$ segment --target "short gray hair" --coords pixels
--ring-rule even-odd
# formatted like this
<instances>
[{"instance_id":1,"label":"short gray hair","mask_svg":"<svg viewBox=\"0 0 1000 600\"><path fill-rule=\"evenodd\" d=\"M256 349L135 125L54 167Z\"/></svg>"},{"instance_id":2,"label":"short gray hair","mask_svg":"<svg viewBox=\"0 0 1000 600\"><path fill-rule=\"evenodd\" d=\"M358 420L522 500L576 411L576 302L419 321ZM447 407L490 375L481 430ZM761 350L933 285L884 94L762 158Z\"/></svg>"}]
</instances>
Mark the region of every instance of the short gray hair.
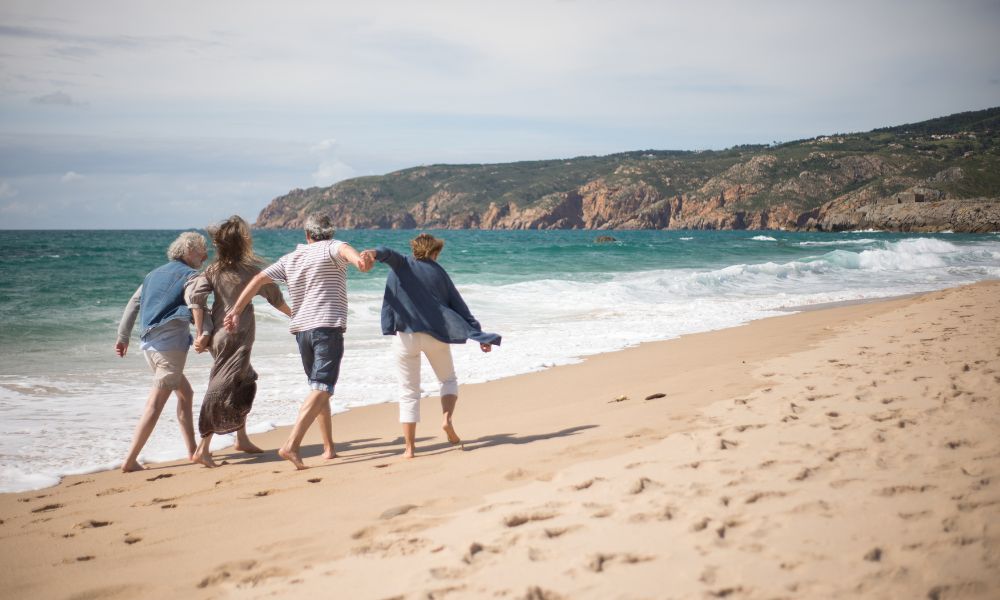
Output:
<instances>
[{"instance_id":1,"label":"short gray hair","mask_svg":"<svg viewBox=\"0 0 1000 600\"><path fill-rule=\"evenodd\" d=\"M333 238L335 230L329 217L325 215L311 215L306 220L304 224L304 229L306 234L311 240L316 241L328 240Z\"/></svg>"},{"instance_id":2,"label":"short gray hair","mask_svg":"<svg viewBox=\"0 0 1000 600\"><path fill-rule=\"evenodd\" d=\"M181 260L190 251L196 249L206 249L207 247L204 236L196 232L191 231L181 233L170 245L167 251L167 258L170 260Z\"/></svg>"}]
</instances>

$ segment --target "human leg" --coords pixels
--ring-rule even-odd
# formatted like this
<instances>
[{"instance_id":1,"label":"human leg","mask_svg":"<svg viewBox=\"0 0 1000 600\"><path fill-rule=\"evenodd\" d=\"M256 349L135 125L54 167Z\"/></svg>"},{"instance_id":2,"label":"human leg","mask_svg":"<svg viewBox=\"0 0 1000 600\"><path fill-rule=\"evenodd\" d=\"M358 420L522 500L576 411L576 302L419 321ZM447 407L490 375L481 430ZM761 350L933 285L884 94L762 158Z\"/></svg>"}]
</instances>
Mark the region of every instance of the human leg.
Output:
<instances>
[{"instance_id":1,"label":"human leg","mask_svg":"<svg viewBox=\"0 0 1000 600\"><path fill-rule=\"evenodd\" d=\"M442 427L450 443L455 444L461 443L461 439L454 430L452 419L458 398L458 387L450 345L430 337L423 342L423 350L440 384L440 393L443 418Z\"/></svg>"},{"instance_id":2,"label":"human leg","mask_svg":"<svg viewBox=\"0 0 1000 600\"><path fill-rule=\"evenodd\" d=\"M200 442L191 458L192 462L198 463L210 468L213 468L217 466L212 456L210 448L212 438L214 434L210 433L201 438Z\"/></svg>"},{"instance_id":3,"label":"human leg","mask_svg":"<svg viewBox=\"0 0 1000 600\"><path fill-rule=\"evenodd\" d=\"M154 428L171 393L180 388L183 378L182 372L187 352L160 352L153 350L144 350L143 355L153 374L153 386L149 393L144 411L136 427L128 454L121 468L123 472L144 470L138 462L138 457ZM193 454L194 450L192 429L190 444L188 444L189 456ZM182 403L180 391L179 395L178 416L179 420ZM190 423L190 409L187 416ZM189 441L185 434L185 442ZM185 431L182 423L182 432Z\"/></svg>"},{"instance_id":4,"label":"human leg","mask_svg":"<svg viewBox=\"0 0 1000 600\"><path fill-rule=\"evenodd\" d=\"M299 455L299 450L303 437L314 420L319 419L327 458L333 456L332 424L330 418L329 400L332 395L339 376L340 363L343 355L343 330L332 328L318 328L296 334L303 366L312 390L301 407L300 412L289 438L279 451L279 455L294 464L298 470L306 468Z\"/></svg>"},{"instance_id":5,"label":"human leg","mask_svg":"<svg viewBox=\"0 0 1000 600\"><path fill-rule=\"evenodd\" d=\"M298 417L287 441L278 452L279 456L293 463L300 470L306 468L299 455L299 451L302 440L308 429L321 411L323 403L328 405L330 395L327 391L312 390L307 397L300 410Z\"/></svg>"},{"instance_id":6,"label":"human leg","mask_svg":"<svg viewBox=\"0 0 1000 600\"><path fill-rule=\"evenodd\" d=\"M260 447L256 446L249 438L244 426L236 431L236 441L234 448L239 451L252 454L262 453L263 451Z\"/></svg>"},{"instance_id":7,"label":"human leg","mask_svg":"<svg viewBox=\"0 0 1000 600\"><path fill-rule=\"evenodd\" d=\"M417 335L404 332L397 332L397 338L394 342L394 350L397 367L397 373L400 386L399 419L403 429L405 447L404 458L412 458L415 453L415 434L416 424L420 419L419 407L420 393L420 341Z\"/></svg>"},{"instance_id":8,"label":"human leg","mask_svg":"<svg viewBox=\"0 0 1000 600\"><path fill-rule=\"evenodd\" d=\"M405 446L403 457L407 459L411 459L415 457L415 441L416 423L402 423L403 435Z\"/></svg>"},{"instance_id":9,"label":"human leg","mask_svg":"<svg viewBox=\"0 0 1000 600\"><path fill-rule=\"evenodd\" d=\"M185 444L187 448L189 458L193 461L193 457L198 447L195 442L193 418L193 390L187 378L181 375L178 387L175 391L177 399L177 418Z\"/></svg>"},{"instance_id":10,"label":"human leg","mask_svg":"<svg viewBox=\"0 0 1000 600\"><path fill-rule=\"evenodd\" d=\"M129 472L143 470L142 466L138 463L138 456L156 425L163 408L171 393L170 389L155 387L150 391L144 411L136 427L128 454L121 468L122 472Z\"/></svg>"},{"instance_id":11,"label":"human leg","mask_svg":"<svg viewBox=\"0 0 1000 600\"><path fill-rule=\"evenodd\" d=\"M321 406L320 413L316 416L316 421L320 428L322 442L324 447L323 458L328 460L337 458L332 433L332 417L329 400Z\"/></svg>"}]
</instances>

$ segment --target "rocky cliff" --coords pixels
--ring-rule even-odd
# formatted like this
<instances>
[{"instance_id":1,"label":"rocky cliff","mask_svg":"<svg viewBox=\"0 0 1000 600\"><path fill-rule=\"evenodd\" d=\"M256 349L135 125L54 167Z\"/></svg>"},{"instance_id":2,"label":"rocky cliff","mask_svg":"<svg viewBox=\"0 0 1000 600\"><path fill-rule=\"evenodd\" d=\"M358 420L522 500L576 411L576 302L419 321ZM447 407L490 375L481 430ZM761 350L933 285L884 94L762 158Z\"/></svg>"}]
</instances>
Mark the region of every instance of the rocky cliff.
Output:
<instances>
[{"instance_id":1,"label":"rocky cliff","mask_svg":"<svg viewBox=\"0 0 1000 600\"><path fill-rule=\"evenodd\" d=\"M259 214L257 227L298 228L309 213L328 213L341 228L628 229L775 229L832 231L854 229L977 232L1000 230L1000 108L859 134L827 136L775 146L742 146L715 152L642 151L609 156L493 165L437 165L404 170L383 176L352 179L327 188L298 189L276 199Z\"/></svg>"}]
</instances>

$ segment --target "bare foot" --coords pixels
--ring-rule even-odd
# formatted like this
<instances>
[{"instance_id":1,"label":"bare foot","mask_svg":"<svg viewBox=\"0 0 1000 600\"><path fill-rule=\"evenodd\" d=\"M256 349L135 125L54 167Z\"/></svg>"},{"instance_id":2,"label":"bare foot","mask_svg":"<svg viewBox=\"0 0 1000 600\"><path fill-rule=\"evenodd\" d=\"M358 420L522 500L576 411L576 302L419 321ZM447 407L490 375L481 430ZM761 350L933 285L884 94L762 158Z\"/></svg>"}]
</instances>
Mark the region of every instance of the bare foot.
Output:
<instances>
[{"instance_id":1,"label":"bare foot","mask_svg":"<svg viewBox=\"0 0 1000 600\"><path fill-rule=\"evenodd\" d=\"M324 450L322 457L327 460L337 459L339 455L336 454L335 450L331 449L329 450Z\"/></svg>"},{"instance_id":2,"label":"bare foot","mask_svg":"<svg viewBox=\"0 0 1000 600\"><path fill-rule=\"evenodd\" d=\"M462 444L462 441L455 431L451 422L446 420L442 427L446 434L449 442L454 445Z\"/></svg>"},{"instance_id":3,"label":"bare foot","mask_svg":"<svg viewBox=\"0 0 1000 600\"><path fill-rule=\"evenodd\" d=\"M297 452L290 451L283 447L278 450L279 456L293 463L298 470L303 470L308 468L302 461Z\"/></svg>"},{"instance_id":4,"label":"bare foot","mask_svg":"<svg viewBox=\"0 0 1000 600\"><path fill-rule=\"evenodd\" d=\"M415 449L416 448L407 446L404 451L403 457L406 459L413 459L415 456Z\"/></svg>"},{"instance_id":5,"label":"bare foot","mask_svg":"<svg viewBox=\"0 0 1000 600\"><path fill-rule=\"evenodd\" d=\"M196 452L192 457L192 463L202 464L204 466L208 468L214 468L218 466L214 461L212 456L209 452L202 455L200 455Z\"/></svg>"},{"instance_id":6,"label":"bare foot","mask_svg":"<svg viewBox=\"0 0 1000 600\"><path fill-rule=\"evenodd\" d=\"M255 454L262 453L265 451L251 442L241 443L238 440L234 446L234 449L238 451L250 454Z\"/></svg>"},{"instance_id":7,"label":"bare foot","mask_svg":"<svg viewBox=\"0 0 1000 600\"><path fill-rule=\"evenodd\" d=\"M121 468L122 472L125 473L140 471L142 471L146 469L136 461L131 461L133 462L123 464Z\"/></svg>"}]
</instances>

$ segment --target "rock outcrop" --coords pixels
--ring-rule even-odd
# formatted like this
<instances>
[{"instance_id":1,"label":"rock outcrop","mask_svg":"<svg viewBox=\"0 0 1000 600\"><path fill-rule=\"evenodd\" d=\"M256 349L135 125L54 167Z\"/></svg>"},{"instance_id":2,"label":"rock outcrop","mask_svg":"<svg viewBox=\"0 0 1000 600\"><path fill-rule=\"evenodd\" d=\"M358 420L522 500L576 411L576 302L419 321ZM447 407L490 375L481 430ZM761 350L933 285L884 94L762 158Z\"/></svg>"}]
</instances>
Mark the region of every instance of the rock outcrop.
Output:
<instances>
[{"instance_id":1,"label":"rock outcrop","mask_svg":"<svg viewBox=\"0 0 1000 600\"><path fill-rule=\"evenodd\" d=\"M744 146L718 152L645 151L608 156L494 165L434 165L341 182L328 188L297 189L272 201L258 216L257 227L299 228L308 214L325 212L342 228L416 229L421 228L542 229L776 229L832 231L859 229L974 232L1000 231L1000 112L998 108L863 134L817 138L777 146Z\"/></svg>"}]
</instances>

